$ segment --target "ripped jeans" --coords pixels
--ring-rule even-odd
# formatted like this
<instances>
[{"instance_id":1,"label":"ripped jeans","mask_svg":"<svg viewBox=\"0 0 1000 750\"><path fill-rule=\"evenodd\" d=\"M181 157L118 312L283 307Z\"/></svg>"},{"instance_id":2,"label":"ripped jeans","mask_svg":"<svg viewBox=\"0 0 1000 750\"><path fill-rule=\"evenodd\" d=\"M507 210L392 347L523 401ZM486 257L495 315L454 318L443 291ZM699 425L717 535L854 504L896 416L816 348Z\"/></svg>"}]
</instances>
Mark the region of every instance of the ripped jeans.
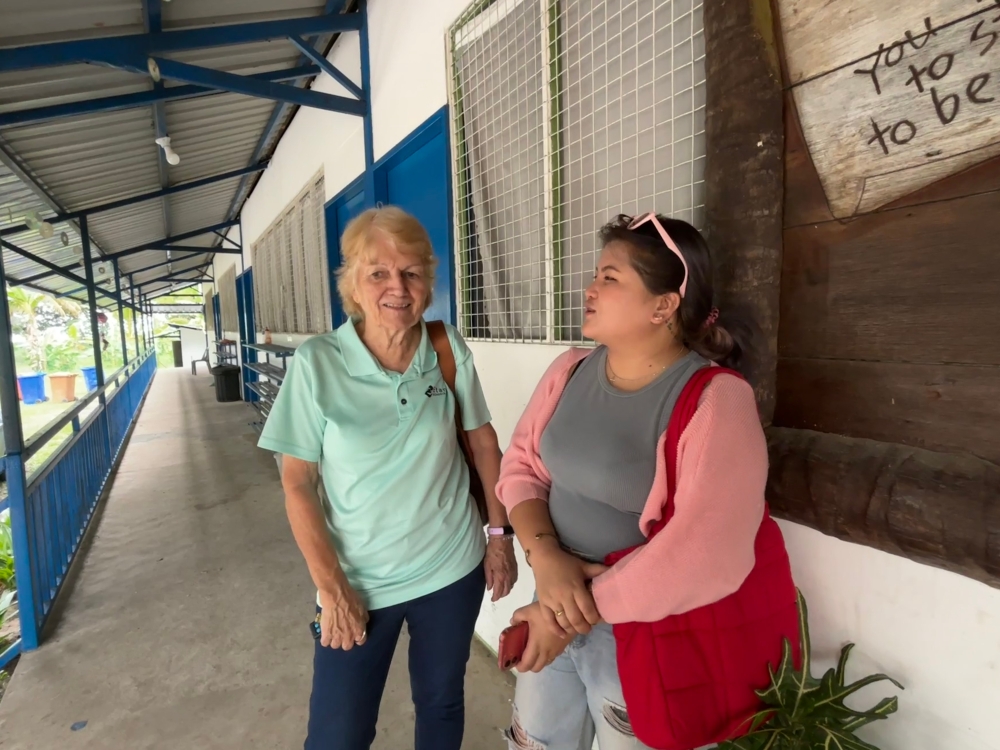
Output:
<instances>
[{"instance_id":1,"label":"ripped jeans","mask_svg":"<svg viewBox=\"0 0 1000 750\"><path fill-rule=\"evenodd\" d=\"M510 750L591 750L596 735L600 750L640 750L648 747L634 737L626 714L617 665L615 640L611 625L601 622L588 635L578 635L555 661L540 672L518 674L513 723L507 735Z\"/></svg>"}]
</instances>

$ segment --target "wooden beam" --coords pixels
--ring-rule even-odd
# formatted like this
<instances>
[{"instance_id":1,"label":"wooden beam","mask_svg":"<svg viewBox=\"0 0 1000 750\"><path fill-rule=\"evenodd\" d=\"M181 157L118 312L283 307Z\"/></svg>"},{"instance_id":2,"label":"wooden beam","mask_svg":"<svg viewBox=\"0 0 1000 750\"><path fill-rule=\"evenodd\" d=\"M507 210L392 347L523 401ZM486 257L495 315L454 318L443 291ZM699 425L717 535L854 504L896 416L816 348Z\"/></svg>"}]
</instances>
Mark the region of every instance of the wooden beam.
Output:
<instances>
[{"instance_id":1,"label":"wooden beam","mask_svg":"<svg viewBox=\"0 0 1000 750\"><path fill-rule=\"evenodd\" d=\"M707 90L706 235L713 252L719 307L748 307L763 333L751 379L754 384L763 421L769 424L774 412L780 275L781 271L784 136L782 87L775 24L769 0L704 0Z\"/></svg>"},{"instance_id":2,"label":"wooden beam","mask_svg":"<svg viewBox=\"0 0 1000 750\"><path fill-rule=\"evenodd\" d=\"M771 465L767 493L774 514L816 529L834 537L869 546L962 574L1000 589L1000 493L1000 466L968 455L938 453L894 444L795 429L771 428L767 432Z\"/></svg>"},{"instance_id":3,"label":"wooden beam","mask_svg":"<svg viewBox=\"0 0 1000 750\"><path fill-rule=\"evenodd\" d=\"M1000 465L1000 401L997 397L1000 380L1000 366L848 361L829 359L783 359L778 362L778 400L774 420L775 425L908 445L933 451L969 454Z\"/></svg>"}]
</instances>

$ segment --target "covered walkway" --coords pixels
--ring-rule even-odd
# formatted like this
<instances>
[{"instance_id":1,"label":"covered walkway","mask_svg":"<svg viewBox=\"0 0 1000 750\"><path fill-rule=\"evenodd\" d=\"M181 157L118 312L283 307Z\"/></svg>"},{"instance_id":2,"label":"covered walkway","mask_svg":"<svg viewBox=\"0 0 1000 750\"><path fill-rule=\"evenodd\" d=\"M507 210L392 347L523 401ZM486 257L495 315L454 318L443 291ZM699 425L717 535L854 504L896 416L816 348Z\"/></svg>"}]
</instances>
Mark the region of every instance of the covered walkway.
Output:
<instances>
[{"instance_id":1,"label":"covered walkway","mask_svg":"<svg viewBox=\"0 0 1000 750\"><path fill-rule=\"evenodd\" d=\"M308 696L312 643L307 626L311 613L312 587L285 520L276 468L271 456L255 448L256 433L247 425L253 415L244 403L217 404L208 378L179 369L158 371L89 546L83 550L80 572L52 633L42 648L23 656L0 707L0 746L7 750L40 750L44 748L132 749L301 748ZM477 650L469 667L467 750L502 748L498 730L509 718L511 685L494 667L484 649ZM412 713L401 645L384 700L377 749L412 748Z\"/></svg>"}]
</instances>

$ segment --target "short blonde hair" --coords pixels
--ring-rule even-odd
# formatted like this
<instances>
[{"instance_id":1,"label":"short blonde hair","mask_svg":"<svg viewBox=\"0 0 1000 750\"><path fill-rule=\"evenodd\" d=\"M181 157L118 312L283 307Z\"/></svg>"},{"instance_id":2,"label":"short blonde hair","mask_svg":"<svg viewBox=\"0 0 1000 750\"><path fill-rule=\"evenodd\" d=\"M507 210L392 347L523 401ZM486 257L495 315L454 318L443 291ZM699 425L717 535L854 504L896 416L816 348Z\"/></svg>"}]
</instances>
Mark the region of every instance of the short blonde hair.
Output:
<instances>
[{"instance_id":1,"label":"short blonde hair","mask_svg":"<svg viewBox=\"0 0 1000 750\"><path fill-rule=\"evenodd\" d=\"M356 290L359 266L368 256L368 251L376 233L381 233L391 238L398 248L418 258L423 266L428 288L427 307L431 306L435 275L436 260L428 232L415 217L395 205L366 210L349 222L341 238L341 265L337 271L337 288L344 311L351 317L358 318L364 313L353 297Z\"/></svg>"}]
</instances>

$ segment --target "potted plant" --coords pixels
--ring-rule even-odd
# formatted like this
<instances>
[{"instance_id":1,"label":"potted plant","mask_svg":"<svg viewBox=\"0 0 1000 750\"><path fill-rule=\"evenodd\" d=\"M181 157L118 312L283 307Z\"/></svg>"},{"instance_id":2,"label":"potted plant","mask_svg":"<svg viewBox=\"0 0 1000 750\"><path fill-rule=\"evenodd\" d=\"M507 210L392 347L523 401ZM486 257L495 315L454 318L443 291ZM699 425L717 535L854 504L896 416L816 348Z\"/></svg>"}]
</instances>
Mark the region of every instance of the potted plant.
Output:
<instances>
[{"instance_id":1,"label":"potted plant","mask_svg":"<svg viewBox=\"0 0 1000 750\"><path fill-rule=\"evenodd\" d=\"M843 701L864 687L882 681L890 681L901 690L903 686L885 674L874 674L850 684L846 683L846 665L854 644L848 644L842 649L837 667L829 669L820 679L811 674L811 644L808 625L808 612L804 597L798 592L802 653L802 668L795 668L791 644L785 640L782 660L776 671L771 667L771 686L758 693L765 707L750 719L750 730L745 736L719 744L719 750L879 750L874 746L857 737L855 732L862 727L886 718L898 709L898 698L893 696L864 711L856 710L845 705Z\"/></svg>"}]
</instances>

